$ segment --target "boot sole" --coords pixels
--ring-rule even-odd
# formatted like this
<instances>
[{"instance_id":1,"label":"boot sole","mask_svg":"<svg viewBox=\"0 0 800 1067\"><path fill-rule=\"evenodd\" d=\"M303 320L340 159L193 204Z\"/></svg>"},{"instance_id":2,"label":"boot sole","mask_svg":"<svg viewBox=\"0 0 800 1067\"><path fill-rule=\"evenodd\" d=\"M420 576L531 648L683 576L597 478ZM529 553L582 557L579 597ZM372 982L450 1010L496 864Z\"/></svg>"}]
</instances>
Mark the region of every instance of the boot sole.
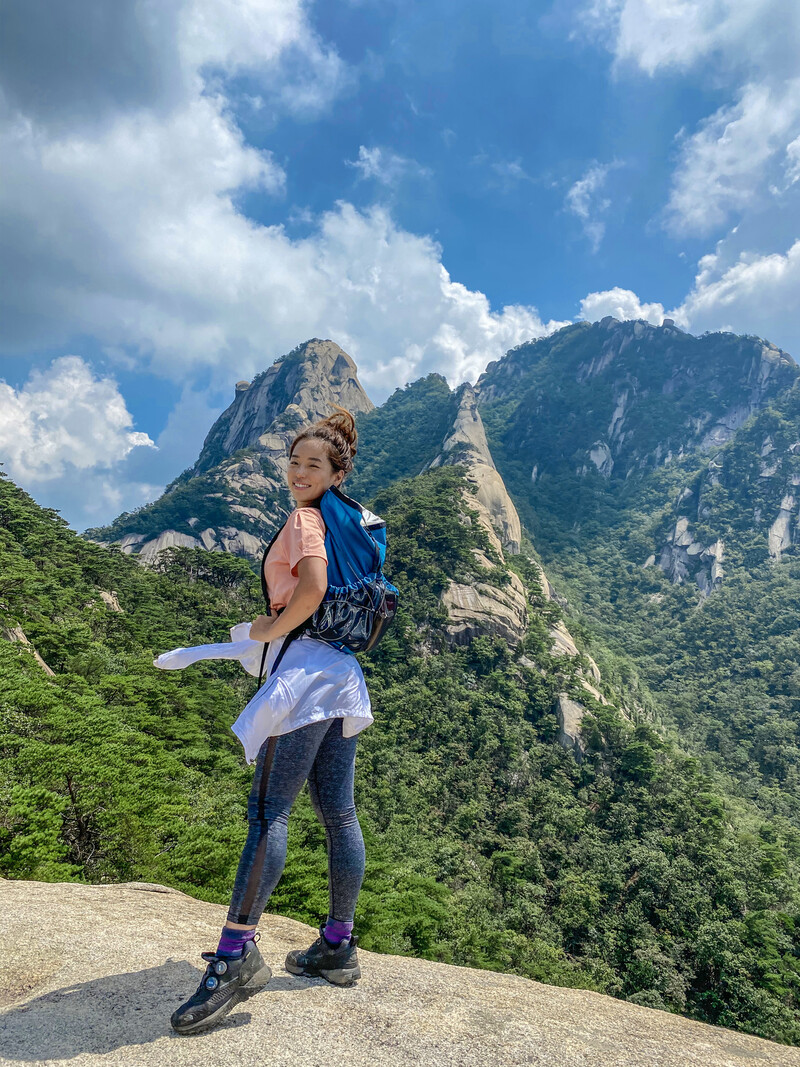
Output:
<instances>
[{"instance_id":1,"label":"boot sole","mask_svg":"<svg viewBox=\"0 0 800 1067\"><path fill-rule=\"evenodd\" d=\"M272 971L267 964L252 976L245 985L238 988L228 1001L220 1006L215 1012L196 1023L183 1026L172 1024L173 1029L180 1034L198 1033L211 1028L221 1021L234 1007L258 993L266 986L272 976Z\"/></svg>"},{"instance_id":2,"label":"boot sole","mask_svg":"<svg viewBox=\"0 0 800 1067\"><path fill-rule=\"evenodd\" d=\"M350 969L343 968L327 970L307 969L288 961L285 965L287 970L295 976L320 977L337 986L348 986L353 985L355 981L361 977L361 971L360 966Z\"/></svg>"}]
</instances>

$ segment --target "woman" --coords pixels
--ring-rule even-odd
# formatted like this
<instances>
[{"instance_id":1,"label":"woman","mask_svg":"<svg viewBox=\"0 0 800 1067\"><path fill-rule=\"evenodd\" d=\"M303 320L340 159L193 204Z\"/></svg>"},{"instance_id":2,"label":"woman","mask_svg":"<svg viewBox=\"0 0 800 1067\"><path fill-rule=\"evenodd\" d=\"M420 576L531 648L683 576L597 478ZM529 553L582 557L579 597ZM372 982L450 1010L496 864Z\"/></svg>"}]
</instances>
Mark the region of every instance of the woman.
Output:
<instances>
[{"instance_id":1,"label":"woman","mask_svg":"<svg viewBox=\"0 0 800 1067\"><path fill-rule=\"evenodd\" d=\"M329 880L329 915L309 949L289 952L284 966L293 974L322 977L337 985L351 985L361 974L353 929L356 903L364 875L365 849L353 797L356 733L372 722L363 674L355 657L303 634L291 643L278 671L270 679L269 672L285 635L315 612L328 588L324 522L317 503L330 486L339 486L353 466L357 437L353 415L337 406L337 413L299 433L290 446L287 479L296 506L263 562L271 605L282 613L258 617L249 628L250 640L270 643L264 685L237 722L253 706L258 719L272 693L288 710L278 722L270 721L270 734L259 747L248 807L249 832L240 860L227 918L216 952L201 953L208 966L196 993L172 1014L171 1024L178 1033L191 1033L213 1027L238 1003L263 988L272 976L256 945L256 926L285 865L289 813L306 779L315 813L326 830Z\"/></svg>"}]
</instances>

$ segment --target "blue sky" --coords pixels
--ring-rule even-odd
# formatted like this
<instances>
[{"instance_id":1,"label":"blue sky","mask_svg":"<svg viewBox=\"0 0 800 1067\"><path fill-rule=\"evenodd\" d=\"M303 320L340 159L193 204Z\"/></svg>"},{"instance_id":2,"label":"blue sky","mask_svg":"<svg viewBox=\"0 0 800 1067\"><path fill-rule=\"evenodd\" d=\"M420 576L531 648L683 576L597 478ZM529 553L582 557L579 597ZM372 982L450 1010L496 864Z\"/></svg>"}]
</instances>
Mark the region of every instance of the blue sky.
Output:
<instances>
[{"instance_id":1,"label":"blue sky","mask_svg":"<svg viewBox=\"0 0 800 1067\"><path fill-rule=\"evenodd\" d=\"M231 402L235 380L251 377L310 336L332 337L356 358L362 382L376 404L404 383L436 369L455 386L519 343L580 318L672 316L690 332L726 328L767 337L800 359L800 7L791 0L593 0L552 3L363 0L326 4L279 0L121 0L105 10L86 0L55 10L45 0L10 0L0 52L0 205L4 286L0 339L0 459L6 472L43 504L57 508L75 529L101 524L160 495L166 482L192 463L214 418Z\"/></svg>"}]
</instances>

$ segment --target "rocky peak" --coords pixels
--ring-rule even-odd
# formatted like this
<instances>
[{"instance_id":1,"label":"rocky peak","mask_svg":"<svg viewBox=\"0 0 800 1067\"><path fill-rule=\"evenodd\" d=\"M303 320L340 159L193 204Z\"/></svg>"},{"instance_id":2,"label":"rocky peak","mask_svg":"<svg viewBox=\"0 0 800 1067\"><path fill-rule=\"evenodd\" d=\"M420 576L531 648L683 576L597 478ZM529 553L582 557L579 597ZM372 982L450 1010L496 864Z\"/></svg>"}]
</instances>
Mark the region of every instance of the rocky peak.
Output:
<instances>
[{"instance_id":1,"label":"rocky peak","mask_svg":"<svg viewBox=\"0 0 800 1067\"><path fill-rule=\"evenodd\" d=\"M300 429L331 414L335 403L357 415L375 408L358 381L356 366L351 357L332 341L314 338L297 347L250 382L244 380L236 382L234 401L212 426L196 464L168 486L163 497L133 514L120 516L110 527L86 531L84 535L100 544L118 543L122 551L152 565L163 550L174 547L202 548L256 559L293 505L286 484L289 444Z\"/></svg>"},{"instance_id":2,"label":"rocky peak","mask_svg":"<svg viewBox=\"0 0 800 1067\"><path fill-rule=\"evenodd\" d=\"M491 456L472 385L464 383L456 393L458 404L455 417L438 453L423 469L460 464L464 465L466 480L476 487L476 494L464 492L465 509L477 510L479 523L485 530L499 560L505 563L504 550L519 554L521 542L520 519ZM528 615L524 587L517 574L509 570L510 584L503 588L480 580L469 585L452 581L441 597L451 619L448 629L455 641L466 641L481 633L497 634L515 645L521 638L527 625ZM475 549L480 564L488 571L496 564Z\"/></svg>"},{"instance_id":3,"label":"rocky peak","mask_svg":"<svg viewBox=\"0 0 800 1067\"><path fill-rule=\"evenodd\" d=\"M519 554L521 542L521 528L518 513L495 466L488 444L482 420L478 411L475 391L469 383L464 383L460 388L459 406L451 429L444 441L440 453L423 469L458 464L466 465L466 478L477 487L477 503L486 515L491 540L500 540L500 546L513 554Z\"/></svg>"},{"instance_id":4,"label":"rocky peak","mask_svg":"<svg viewBox=\"0 0 800 1067\"><path fill-rule=\"evenodd\" d=\"M206 438L200 456L190 473L199 474L215 466L241 449L253 449L264 454L281 469L285 467L285 455L288 444L299 429L331 414L333 404L339 404L355 414L370 411L375 407L358 380L356 364L334 341L315 338L304 343L287 355L280 358L250 383L238 381L233 402L215 422Z\"/></svg>"}]
</instances>

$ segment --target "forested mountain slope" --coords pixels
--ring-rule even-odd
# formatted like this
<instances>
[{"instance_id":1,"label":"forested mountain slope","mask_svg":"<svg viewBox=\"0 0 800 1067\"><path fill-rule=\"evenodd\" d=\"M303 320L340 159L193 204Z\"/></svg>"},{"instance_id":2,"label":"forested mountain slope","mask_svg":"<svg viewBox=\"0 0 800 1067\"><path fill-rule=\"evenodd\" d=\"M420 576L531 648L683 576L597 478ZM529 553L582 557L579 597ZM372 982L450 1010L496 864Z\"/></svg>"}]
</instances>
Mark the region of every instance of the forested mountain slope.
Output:
<instances>
[{"instance_id":1,"label":"forested mountain slope","mask_svg":"<svg viewBox=\"0 0 800 1067\"><path fill-rule=\"evenodd\" d=\"M727 776L729 790L756 802L765 815L778 814L800 827L800 631L796 503L800 472L800 389L795 362L763 340L723 334L694 338L644 324L608 322L567 328L552 338L516 350L486 371L475 388L493 455L550 578L568 598L568 624L602 663L602 645L631 657L637 667L627 681L629 700L638 702L708 768Z\"/></svg>"}]
</instances>

